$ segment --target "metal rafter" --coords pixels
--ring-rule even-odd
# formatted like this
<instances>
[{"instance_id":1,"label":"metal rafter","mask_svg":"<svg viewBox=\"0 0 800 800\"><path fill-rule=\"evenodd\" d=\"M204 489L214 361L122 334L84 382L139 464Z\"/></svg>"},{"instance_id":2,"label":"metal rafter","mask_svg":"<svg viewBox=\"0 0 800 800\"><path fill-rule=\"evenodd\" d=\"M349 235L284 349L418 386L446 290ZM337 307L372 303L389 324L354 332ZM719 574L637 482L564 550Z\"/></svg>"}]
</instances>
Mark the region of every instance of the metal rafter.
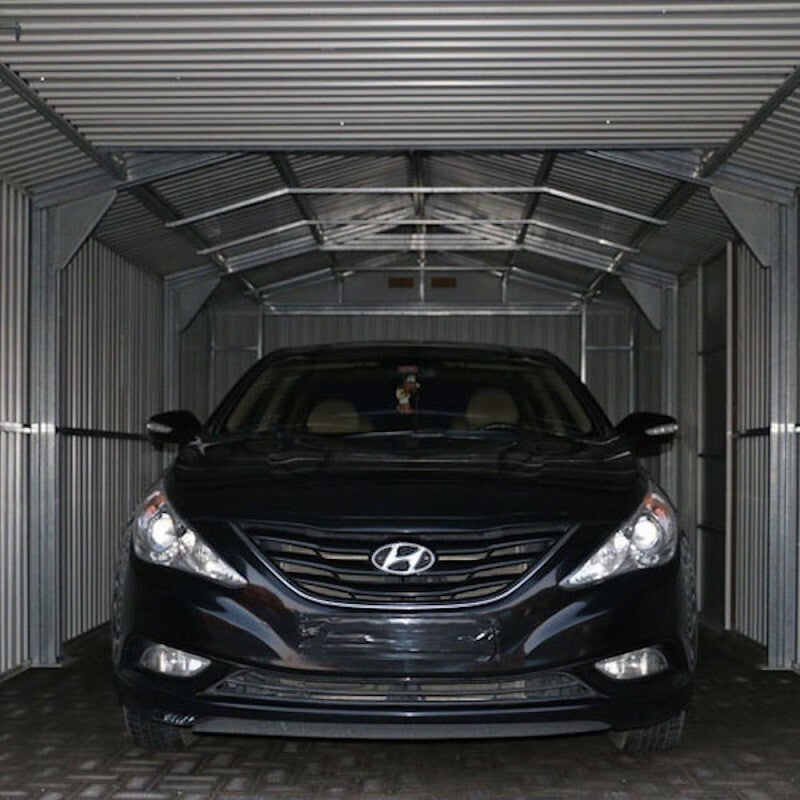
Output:
<instances>
[{"instance_id":1,"label":"metal rafter","mask_svg":"<svg viewBox=\"0 0 800 800\"><path fill-rule=\"evenodd\" d=\"M301 192L300 181L286 154L282 153L273 153L270 157L275 168L293 200L302 218L308 221L308 226L312 236L321 250L325 242L325 236L316 214L311 205ZM332 272L336 275L338 268L336 257L328 253L329 266Z\"/></svg>"},{"instance_id":2,"label":"metal rafter","mask_svg":"<svg viewBox=\"0 0 800 800\"><path fill-rule=\"evenodd\" d=\"M51 125L66 137L78 148L113 177L119 180L125 180L127 176L124 165L119 158L99 150L76 128L57 112L30 87L28 83L9 67L5 64L0 63L0 80L4 83Z\"/></svg>"},{"instance_id":3,"label":"metal rafter","mask_svg":"<svg viewBox=\"0 0 800 800\"><path fill-rule=\"evenodd\" d=\"M533 193L529 197L526 203L522 216L526 221L521 227L516 238L517 244L522 245L525 240L531 220L535 213L541 199L542 195L537 193ZM534 182L537 186L547 184L552 170L558 155L558 151L549 151L544 153L538 167ZM512 252L507 259L507 267L513 267L516 260L516 252Z\"/></svg>"},{"instance_id":4,"label":"metal rafter","mask_svg":"<svg viewBox=\"0 0 800 800\"><path fill-rule=\"evenodd\" d=\"M666 221L632 210L547 186L410 186L312 187L289 186L227 204L189 216L171 223L168 227L176 227L197 222L227 213L274 200L289 195L309 196L320 195L411 195L417 193L431 195L518 194L539 194L551 196L570 202L658 226L666 225Z\"/></svg>"},{"instance_id":5,"label":"metal rafter","mask_svg":"<svg viewBox=\"0 0 800 800\"><path fill-rule=\"evenodd\" d=\"M701 160L696 169L693 177L700 180L709 178L723 166L747 141L753 134L787 99L800 85L800 66L797 66L773 93L725 144L708 152ZM682 180L674 186L652 214L668 221L702 188L702 184ZM585 294L585 300L591 300L597 293L608 275L617 274L621 268L629 259L629 255L619 252L615 258L608 273L596 277L591 283ZM629 244L640 248L655 232L646 226L640 224Z\"/></svg>"},{"instance_id":6,"label":"metal rafter","mask_svg":"<svg viewBox=\"0 0 800 800\"><path fill-rule=\"evenodd\" d=\"M410 226L451 226L457 224L467 226L471 225L532 226L562 234L566 236L593 243L603 247L636 253L636 249L622 243L591 235L565 227L530 218L523 219L509 218L436 217L411 218L405 217L389 218L336 218L317 221L326 228L339 228L351 226L374 226L377 221L381 229ZM198 255L205 255L236 247L313 224L314 220L301 219L223 242L198 251ZM329 240L341 242L341 234L329 231ZM360 229L353 230L340 232L357 236L364 232ZM504 235L506 231L497 231Z\"/></svg>"}]
</instances>

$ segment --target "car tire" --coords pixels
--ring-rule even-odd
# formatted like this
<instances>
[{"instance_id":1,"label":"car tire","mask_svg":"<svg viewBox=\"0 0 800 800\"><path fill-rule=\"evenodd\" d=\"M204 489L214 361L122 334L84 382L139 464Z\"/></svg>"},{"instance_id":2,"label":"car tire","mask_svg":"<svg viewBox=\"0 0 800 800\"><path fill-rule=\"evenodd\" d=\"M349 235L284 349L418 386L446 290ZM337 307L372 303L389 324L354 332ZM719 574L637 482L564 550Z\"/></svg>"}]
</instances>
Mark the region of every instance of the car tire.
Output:
<instances>
[{"instance_id":1,"label":"car tire","mask_svg":"<svg viewBox=\"0 0 800 800\"><path fill-rule=\"evenodd\" d=\"M139 747L146 750L171 749L186 747L192 743L194 737L191 732L183 728L155 721L135 710L124 706L123 711L125 724L128 732L134 743Z\"/></svg>"},{"instance_id":2,"label":"car tire","mask_svg":"<svg viewBox=\"0 0 800 800\"><path fill-rule=\"evenodd\" d=\"M676 747L682 738L685 718L685 711L663 722L640 728L622 731L612 731L608 733L613 743L619 750L631 753L641 753L658 751Z\"/></svg>"}]
</instances>

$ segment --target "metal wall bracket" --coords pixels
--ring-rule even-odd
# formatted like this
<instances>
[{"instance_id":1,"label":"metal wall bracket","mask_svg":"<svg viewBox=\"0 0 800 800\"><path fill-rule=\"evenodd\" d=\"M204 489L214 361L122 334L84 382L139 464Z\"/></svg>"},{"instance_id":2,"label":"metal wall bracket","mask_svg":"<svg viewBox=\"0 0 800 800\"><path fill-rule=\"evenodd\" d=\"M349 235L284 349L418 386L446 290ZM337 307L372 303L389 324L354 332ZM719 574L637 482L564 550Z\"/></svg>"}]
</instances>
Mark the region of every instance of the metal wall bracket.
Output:
<instances>
[{"instance_id":1,"label":"metal wall bracket","mask_svg":"<svg viewBox=\"0 0 800 800\"><path fill-rule=\"evenodd\" d=\"M620 279L622 283L652 327L657 331L661 331L663 322L662 313L663 309L662 288L633 278L622 275Z\"/></svg>"},{"instance_id":2,"label":"metal wall bracket","mask_svg":"<svg viewBox=\"0 0 800 800\"><path fill-rule=\"evenodd\" d=\"M109 191L98 195L91 196L52 208L48 215L48 260L51 267L57 270L64 269L86 240L116 198L116 191Z\"/></svg>"},{"instance_id":3,"label":"metal wall bracket","mask_svg":"<svg viewBox=\"0 0 800 800\"><path fill-rule=\"evenodd\" d=\"M773 267L774 249L774 233L771 222L772 212L772 204L764 200L712 186L710 191L714 200L761 264L766 267Z\"/></svg>"},{"instance_id":4,"label":"metal wall bracket","mask_svg":"<svg viewBox=\"0 0 800 800\"><path fill-rule=\"evenodd\" d=\"M212 275L198 278L195 282L185 284L175 295L175 333L182 331L188 327L221 281L221 275Z\"/></svg>"}]
</instances>

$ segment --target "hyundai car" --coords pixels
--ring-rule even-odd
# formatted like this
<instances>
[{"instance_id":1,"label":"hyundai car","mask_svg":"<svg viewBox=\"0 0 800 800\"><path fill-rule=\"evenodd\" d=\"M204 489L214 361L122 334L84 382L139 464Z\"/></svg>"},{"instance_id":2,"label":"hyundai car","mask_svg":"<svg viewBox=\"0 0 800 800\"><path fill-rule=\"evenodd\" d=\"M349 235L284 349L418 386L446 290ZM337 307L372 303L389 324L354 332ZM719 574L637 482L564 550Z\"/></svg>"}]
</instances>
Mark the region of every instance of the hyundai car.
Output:
<instances>
[{"instance_id":1,"label":"hyundai car","mask_svg":"<svg viewBox=\"0 0 800 800\"><path fill-rule=\"evenodd\" d=\"M556 356L540 350L396 342L281 349L263 358L242 377L204 424L186 409L157 414L147 422L148 437L159 446L179 445L175 460L147 493L124 533L115 581L112 624L116 684L130 735L141 747L170 747L201 733L344 738L423 739L509 737L608 731L617 747L635 752L677 745L691 693L696 651L695 589L689 544L667 494L643 465L669 445L678 428L674 418L653 412L633 413L615 427L577 376Z\"/></svg>"}]
</instances>

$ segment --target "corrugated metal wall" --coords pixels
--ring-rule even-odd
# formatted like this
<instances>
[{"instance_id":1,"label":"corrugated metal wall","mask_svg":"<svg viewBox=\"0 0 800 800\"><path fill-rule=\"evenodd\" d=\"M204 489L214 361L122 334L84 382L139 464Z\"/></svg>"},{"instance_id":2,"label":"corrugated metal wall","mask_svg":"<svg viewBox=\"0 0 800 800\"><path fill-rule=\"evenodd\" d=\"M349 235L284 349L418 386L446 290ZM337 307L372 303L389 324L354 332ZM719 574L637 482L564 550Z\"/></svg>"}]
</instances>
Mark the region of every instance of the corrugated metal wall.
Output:
<instances>
[{"instance_id":1,"label":"corrugated metal wall","mask_svg":"<svg viewBox=\"0 0 800 800\"><path fill-rule=\"evenodd\" d=\"M635 403L634 392L635 378L633 371L632 313L626 310L614 311L598 306L590 305L587 312L586 349L586 383L608 415L612 422L616 424L632 411Z\"/></svg>"},{"instance_id":2,"label":"corrugated metal wall","mask_svg":"<svg viewBox=\"0 0 800 800\"><path fill-rule=\"evenodd\" d=\"M178 407L193 411L201 420L207 416L211 407L211 401L209 396L210 386L211 317L208 312L201 312L196 315L188 327L178 335Z\"/></svg>"},{"instance_id":3,"label":"corrugated metal wall","mask_svg":"<svg viewBox=\"0 0 800 800\"><path fill-rule=\"evenodd\" d=\"M770 276L745 246L741 245L736 249L735 288L735 317L733 349L734 394L733 481L733 581L734 624L737 631L765 645L767 634L767 542L769 519L769 421Z\"/></svg>"},{"instance_id":4,"label":"corrugated metal wall","mask_svg":"<svg viewBox=\"0 0 800 800\"><path fill-rule=\"evenodd\" d=\"M0 674L23 664L28 658L29 601L28 596L28 520L26 502L30 436L19 430L28 417L28 356L29 284L28 251L30 214L28 197L10 185L0 182Z\"/></svg>"},{"instance_id":5,"label":"corrugated metal wall","mask_svg":"<svg viewBox=\"0 0 800 800\"><path fill-rule=\"evenodd\" d=\"M345 314L341 315L299 314L293 315L261 314L254 307L201 312L179 338L181 387L180 404L195 411L201 417L207 415L236 380L260 355L280 347L351 341L390 340L483 343L546 349L557 354L576 371L580 372L581 350L581 323L579 314L486 316L453 313L448 315ZM638 312L590 306L587 322L587 384L616 423L635 406L640 382L635 376L636 364L632 354L632 325L639 317ZM659 359L657 333L653 332L655 359ZM660 365L648 362L648 370L658 372ZM651 376L646 379L651 383L661 380ZM642 390L653 394L653 386Z\"/></svg>"},{"instance_id":6,"label":"corrugated metal wall","mask_svg":"<svg viewBox=\"0 0 800 800\"><path fill-rule=\"evenodd\" d=\"M266 315L264 319L264 352L283 346L348 341L392 340L407 341L435 341L497 344L530 348L541 347L557 354L576 370L580 367L580 315L536 316L483 316L450 314L445 316L360 315L356 313L348 316L317 316L313 315L281 316Z\"/></svg>"},{"instance_id":7,"label":"corrugated metal wall","mask_svg":"<svg viewBox=\"0 0 800 800\"><path fill-rule=\"evenodd\" d=\"M66 640L108 620L113 569L120 531L146 488L159 474L162 458L150 445L133 437L142 433L144 420L162 406L162 291L161 280L141 272L99 242L89 239L61 275L61 404L59 420L62 540L63 636Z\"/></svg>"}]
</instances>

